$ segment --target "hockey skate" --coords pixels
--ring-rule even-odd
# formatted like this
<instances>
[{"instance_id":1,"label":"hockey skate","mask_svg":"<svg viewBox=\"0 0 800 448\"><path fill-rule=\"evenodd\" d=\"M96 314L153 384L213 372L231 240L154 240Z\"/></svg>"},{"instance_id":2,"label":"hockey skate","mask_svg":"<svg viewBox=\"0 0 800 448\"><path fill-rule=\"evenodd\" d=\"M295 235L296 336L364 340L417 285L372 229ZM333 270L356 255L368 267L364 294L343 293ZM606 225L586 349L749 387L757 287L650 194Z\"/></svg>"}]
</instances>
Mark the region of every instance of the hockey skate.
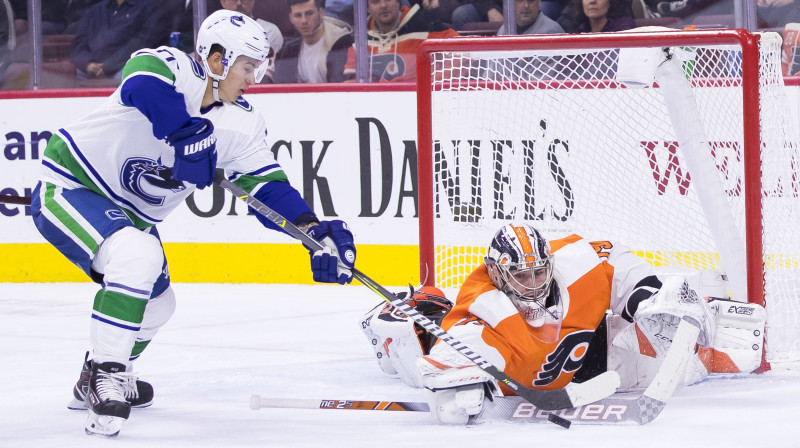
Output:
<instances>
[{"instance_id":1,"label":"hockey skate","mask_svg":"<svg viewBox=\"0 0 800 448\"><path fill-rule=\"evenodd\" d=\"M142 408L150 406L153 400L154 394L153 388L148 382L140 380L131 374L128 381L124 387L124 395L132 408ZM88 353L87 351L79 379L73 389L73 398L68 404L68 409L75 410L87 410L86 396L89 386L89 382L92 366L92 362L88 360Z\"/></svg>"},{"instance_id":2,"label":"hockey skate","mask_svg":"<svg viewBox=\"0 0 800 448\"><path fill-rule=\"evenodd\" d=\"M91 369L88 390L86 396L86 404L90 413L85 426L85 432L90 435L99 435L107 437L116 437L125 421L129 417L131 406L124 394L125 386L131 379L131 375L126 373L126 366L120 363L112 362L96 363L91 361Z\"/></svg>"}]
</instances>

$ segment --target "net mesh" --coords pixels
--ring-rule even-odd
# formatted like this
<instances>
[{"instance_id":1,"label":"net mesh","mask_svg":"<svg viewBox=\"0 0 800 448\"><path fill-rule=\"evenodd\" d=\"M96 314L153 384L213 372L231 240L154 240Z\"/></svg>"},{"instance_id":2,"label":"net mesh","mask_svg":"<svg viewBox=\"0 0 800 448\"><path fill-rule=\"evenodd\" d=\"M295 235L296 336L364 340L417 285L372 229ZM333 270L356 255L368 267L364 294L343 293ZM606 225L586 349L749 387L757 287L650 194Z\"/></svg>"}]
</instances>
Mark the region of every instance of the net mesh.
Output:
<instances>
[{"instance_id":1,"label":"net mesh","mask_svg":"<svg viewBox=\"0 0 800 448\"><path fill-rule=\"evenodd\" d=\"M617 81L620 48L589 50L527 50L481 51L478 43L473 50L432 52L431 118L434 210L435 282L441 288L457 288L482 260L493 233L508 220L529 221L549 239L576 233L590 240L606 240L622 242L654 266L677 270L725 270L710 222L732 220L734 238L744 250L745 222L743 143L745 116L742 87L742 50L739 46L672 47L671 52L691 85L705 137L703 148L713 159L712 174L721 190L716 195L721 212L704 209L697 192L699 173L690 173L666 107L662 90L656 83L634 89ZM780 70L781 37L768 32L760 37L760 105L763 215L764 276L768 314L768 352L771 360L800 359L800 243L793 233L800 227L797 117L790 117Z\"/></svg>"}]
</instances>

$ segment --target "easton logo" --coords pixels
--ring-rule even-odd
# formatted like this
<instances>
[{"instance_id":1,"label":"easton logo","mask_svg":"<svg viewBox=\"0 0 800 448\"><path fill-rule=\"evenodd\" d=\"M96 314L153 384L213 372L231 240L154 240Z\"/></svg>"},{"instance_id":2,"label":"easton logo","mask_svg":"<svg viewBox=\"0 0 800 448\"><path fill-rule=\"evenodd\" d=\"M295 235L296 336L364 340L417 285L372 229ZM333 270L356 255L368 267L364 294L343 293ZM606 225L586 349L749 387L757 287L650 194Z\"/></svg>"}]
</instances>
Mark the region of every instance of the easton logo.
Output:
<instances>
[{"instance_id":1,"label":"easton logo","mask_svg":"<svg viewBox=\"0 0 800 448\"><path fill-rule=\"evenodd\" d=\"M216 138L213 134L197 142L191 144L185 147L184 154L188 155L196 153L206 149L211 146L216 142Z\"/></svg>"},{"instance_id":2,"label":"easton logo","mask_svg":"<svg viewBox=\"0 0 800 448\"><path fill-rule=\"evenodd\" d=\"M546 361L542 366L541 370L537 375L537 379L533 381L533 386L545 386L553 382L560 376L562 372L573 372L579 369L588 350L589 343L593 336L594 332L589 330L584 330L569 334L561 341L554 351L547 356Z\"/></svg>"},{"instance_id":3,"label":"easton logo","mask_svg":"<svg viewBox=\"0 0 800 448\"><path fill-rule=\"evenodd\" d=\"M730 306L729 310L728 308L728 313L733 314L748 315L752 315L753 313L753 309L752 307L742 306Z\"/></svg>"}]
</instances>

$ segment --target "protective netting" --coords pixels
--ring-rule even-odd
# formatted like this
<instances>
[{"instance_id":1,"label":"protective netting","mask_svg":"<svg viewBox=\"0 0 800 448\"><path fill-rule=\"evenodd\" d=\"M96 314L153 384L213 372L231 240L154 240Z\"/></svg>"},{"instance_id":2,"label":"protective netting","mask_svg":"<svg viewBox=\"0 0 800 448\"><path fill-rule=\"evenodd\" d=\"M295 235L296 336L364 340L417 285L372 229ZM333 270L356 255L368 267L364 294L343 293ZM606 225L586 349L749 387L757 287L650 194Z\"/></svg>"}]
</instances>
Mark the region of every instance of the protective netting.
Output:
<instances>
[{"instance_id":1,"label":"protective netting","mask_svg":"<svg viewBox=\"0 0 800 448\"><path fill-rule=\"evenodd\" d=\"M697 116L670 117L662 87L657 83L635 89L617 82L620 48L590 49L481 51L480 39L469 51L432 52L431 118L434 210L435 279L437 287L456 288L482 260L487 246L496 229L510 220L530 221L549 239L576 233L590 240L605 240L625 244L655 266L677 269L733 271L720 255L719 244L745 255L745 216L755 211L745 209L744 128L760 121L764 283L768 315L768 359L800 359L800 239L795 235L800 226L800 166L798 117L789 115L780 69L780 36L769 33L760 36L760 111L743 110L742 47L727 45L670 47L671 58L677 59L696 101ZM710 161L711 170L690 169L673 124L685 120L681 128L700 124L705 138L694 148ZM729 227L730 234L720 240L718 224ZM711 198L712 205L703 204L702 197ZM733 283L746 284L746 279L736 278Z\"/></svg>"}]
</instances>

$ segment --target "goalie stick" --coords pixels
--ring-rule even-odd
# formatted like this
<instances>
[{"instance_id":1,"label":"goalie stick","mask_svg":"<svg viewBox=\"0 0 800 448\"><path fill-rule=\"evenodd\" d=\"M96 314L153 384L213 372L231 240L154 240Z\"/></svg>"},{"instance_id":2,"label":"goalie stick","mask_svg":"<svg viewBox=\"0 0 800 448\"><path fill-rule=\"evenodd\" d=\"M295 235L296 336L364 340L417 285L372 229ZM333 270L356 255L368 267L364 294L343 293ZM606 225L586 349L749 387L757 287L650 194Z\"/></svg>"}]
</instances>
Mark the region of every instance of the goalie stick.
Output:
<instances>
[{"instance_id":1,"label":"goalie stick","mask_svg":"<svg viewBox=\"0 0 800 448\"><path fill-rule=\"evenodd\" d=\"M415 310L415 309L357 269L353 267L352 272L354 278L362 283L396 308L407 315L429 333L446 343L512 390L519 396L540 409L550 410L567 409L591 403L614 393L619 385L619 375L601 375L569 389L539 390L528 388L522 385L448 333L435 323ZM216 169L214 182L243 201L257 212L271 221L307 247L316 250L323 249L322 244L308 235L271 208L251 196L244 190L226 178L222 169Z\"/></svg>"},{"instance_id":2,"label":"goalie stick","mask_svg":"<svg viewBox=\"0 0 800 448\"><path fill-rule=\"evenodd\" d=\"M0 203L16 204L21 205L31 205L31 198L26 196L2 195L0 195Z\"/></svg>"},{"instance_id":3,"label":"goalie stick","mask_svg":"<svg viewBox=\"0 0 800 448\"><path fill-rule=\"evenodd\" d=\"M700 328L689 320L683 318L673 338L672 344L657 374L651 383L641 395L631 394L619 394L571 409L549 410L539 409L519 396L497 397L484 403L482 411L477 415L470 418L469 424L497 421L528 422L540 423L563 419L569 422L561 425L567 427L573 423L581 425L641 425L649 423L660 414L679 383L681 376L675 372L683 372L690 357L694 355L694 350ZM270 408L295 408L341 410L418 411L429 411L428 404L423 402L299 399L287 398L265 398L255 395L251 397L250 405L251 409Z\"/></svg>"}]
</instances>

